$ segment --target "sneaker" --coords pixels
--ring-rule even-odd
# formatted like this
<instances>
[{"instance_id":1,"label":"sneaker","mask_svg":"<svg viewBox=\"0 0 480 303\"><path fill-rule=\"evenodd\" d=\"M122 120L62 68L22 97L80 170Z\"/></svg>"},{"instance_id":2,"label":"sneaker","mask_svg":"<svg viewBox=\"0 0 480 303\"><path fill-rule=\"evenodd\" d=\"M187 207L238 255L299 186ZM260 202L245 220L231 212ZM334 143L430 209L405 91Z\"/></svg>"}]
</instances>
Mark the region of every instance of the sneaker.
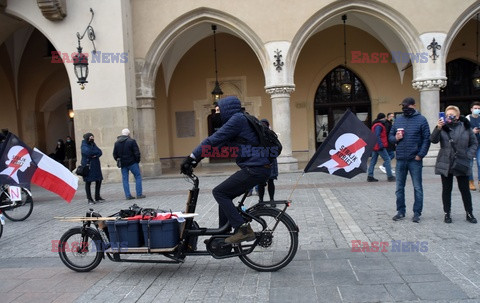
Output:
<instances>
[{"instance_id":1,"label":"sneaker","mask_svg":"<svg viewBox=\"0 0 480 303\"><path fill-rule=\"evenodd\" d=\"M397 213L392 219L395 221L401 220L401 219L405 218L405 214L399 213Z\"/></svg>"},{"instance_id":2,"label":"sneaker","mask_svg":"<svg viewBox=\"0 0 480 303\"><path fill-rule=\"evenodd\" d=\"M146 198L146 196L142 194L142 195L137 196L136 199L141 199Z\"/></svg>"},{"instance_id":3,"label":"sneaker","mask_svg":"<svg viewBox=\"0 0 480 303\"><path fill-rule=\"evenodd\" d=\"M416 214L415 213L412 219L412 222L417 223L421 222L420 221L420 215Z\"/></svg>"},{"instance_id":4,"label":"sneaker","mask_svg":"<svg viewBox=\"0 0 480 303\"><path fill-rule=\"evenodd\" d=\"M94 200L90 199L87 200L89 205L97 204L96 203Z\"/></svg>"},{"instance_id":5,"label":"sneaker","mask_svg":"<svg viewBox=\"0 0 480 303\"><path fill-rule=\"evenodd\" d=\"M131 200L136 198L132 196L128 196L127 198L126 196L126 200Z\"/></svg>"},{"instance_id":6,"label":"sneaker","mask_svg":"<svg viewBox=\"0 0 480 303\"><path fill-rule=\"evenodd\" d=\"M239 227L235 234L225 239L225 243L231 244L238 243L245 241L252 241L256 239L256 236L249 223L245 223Z\"/></svg>"},{"instance_id":7,"label":"sneaker","mask_svg":"<svg viewBox=\"0 0 480 303\"><path fill-rule=\"evenodd\" d=\"M475 224L477 223L477 219L472 215L474 214L468 213L466 215L466 220L471 223Z\"/></svg>"},{"instance_id":8,"label":"sneaker","mask_svg":"<svg viewBox=\"0 0 480 303\"><path fill-rule=\"evenodd\" d=\"M380 166L379 167L380 171L384 173L386 173L386 170L384 166L382 165Z\"/></svg>"},{"instance_id":9,"label":"sneaker","mask_svg":"<svg viewBox=\"0 0 480 303\"><path fill-rule=\"evenodd\" d=\"M99 198L95 198L96 203L97 202L101 202L100 203L106 200L101 197L97 197Z\"/></svg>"},{"instance_id":10,"label":"sneaker","mask_svg":"<svg viewBox=\"0 0 480 303\"><path fill-rule=\"evenodd\" d=\"M444 220L445 223L452 223L452 220L450 216L450 213L445 213Z\"/></svg>"},{"instance_id":11,"label":"sneaker","mask_svg":"<svg viewBox=\"0 0 480 303\"><path fill-rule=\"evenodd\" d=\"M395 182L396 181L396 177L394 176L390 176L392 177L388 177L387 180L389 182Z\"/></svg>"},{"instance_id":12,"label":"sneaker","mask_svg":"<svg viewBox=\"0 0 480 303\"><path fill-rule=\"evenodd\" d=\"M367 182L378 182L378 179L376 179L372 176L368 176L367 178Z\"/></svg>"}]
</instances>

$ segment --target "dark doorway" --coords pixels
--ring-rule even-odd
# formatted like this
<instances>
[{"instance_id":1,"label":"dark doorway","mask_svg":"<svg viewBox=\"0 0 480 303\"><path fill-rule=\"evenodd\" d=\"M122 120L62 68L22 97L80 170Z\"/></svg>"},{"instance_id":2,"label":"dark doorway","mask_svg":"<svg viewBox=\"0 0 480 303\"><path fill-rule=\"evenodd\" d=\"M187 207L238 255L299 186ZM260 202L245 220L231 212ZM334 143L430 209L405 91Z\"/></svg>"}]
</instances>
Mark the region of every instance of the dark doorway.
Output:
<instances>
[{"instance_id":1,"label":"dark doorway","mask_svg":"<svg viewBox=\"0 0 480 303\"><path fill-rule=\"evenodd\" d=\"M362 121L369 127L371 126L371 102L368 93L364 84L352 71L341 66L338 66L327 74L318 87L315 95L314 106L314 115L316 134L316 149L321 144L347 109L350 109ZM346 74L352 84L351 93L347 95L342 92L341 85Z\"/></svg>"},{"instance_id":2,"label":"dark doorway","mask_svg":"<svg viewBox=\"0 0 480 303\"><path fill-rule=\"evenodd\" d=\"M442 111L449 105L454 105L459 107L462 115L466 115L470 114L470 106L473 101L480 101L480 90L473 88L472 77L476 67L475 63L465 59L457 59L447 63L446 66L447 86L440 91L440 111Z\"/></svg>"}]
</instances>

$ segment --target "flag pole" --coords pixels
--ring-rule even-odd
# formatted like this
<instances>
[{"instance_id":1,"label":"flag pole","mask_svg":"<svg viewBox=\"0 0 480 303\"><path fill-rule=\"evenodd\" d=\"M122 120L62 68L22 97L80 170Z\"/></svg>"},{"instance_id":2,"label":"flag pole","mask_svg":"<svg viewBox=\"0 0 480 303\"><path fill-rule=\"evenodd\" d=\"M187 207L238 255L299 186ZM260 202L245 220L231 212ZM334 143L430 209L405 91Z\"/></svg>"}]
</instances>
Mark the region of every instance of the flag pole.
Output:
<instances>
[{"instance_id":1,"label":"flag pole","mask_svg":"<svg viewBox=\"0 0 480 303\"><path fill-rule=\"evenodd\" d=\"M303 172L297 179L297 180L287 200L291 201L291 196L292 198L293 193L297 187L299 183L300 178L304 176L305 172Z\"/></svg>"}]
</instances>

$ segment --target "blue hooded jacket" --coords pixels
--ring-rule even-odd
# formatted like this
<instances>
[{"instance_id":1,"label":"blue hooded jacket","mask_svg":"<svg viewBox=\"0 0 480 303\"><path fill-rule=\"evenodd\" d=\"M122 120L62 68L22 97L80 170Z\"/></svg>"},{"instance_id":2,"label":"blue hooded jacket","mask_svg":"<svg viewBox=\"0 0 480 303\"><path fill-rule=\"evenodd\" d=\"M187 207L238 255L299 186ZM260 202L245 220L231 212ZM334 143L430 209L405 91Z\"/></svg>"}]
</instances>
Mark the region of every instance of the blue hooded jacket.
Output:
<instances>
[{"instance_id":1,"label":"blue hooded jacket","mask_svg":"<svg viewBox=\"0 0 480 303\"><path fill-rule=\"evenodd\" d=\"M401 115L396 119L390 131L388 138L390 143L396 144L396 158L399 160L413 160L418 154L422 159L426 156L430 146L430 131L428 123L425 117L421 115L417 110L413 115L409 116ZM404 138L397 142L395 136L398 128L404 128Z\"/></svg>"},{"instance_id":2,"label":"blue hooded jacket","mask_svg":"<svg viewBox=\"0 0 480 303\"><path fill-rule=\"evenodd\" d=\"M205 139L191 152L198 161L202 159L202 147L206 149L213 147L220 148L224 146L238 148L236 160L237 165L242 168L247 167L263 166L271 163L268 156L254 151L253 147L258 146L259 141L256 133L249 123L242 111L240 101L237 97L231 96L219 100L218 105L220 109L220 114L223 125L213 134Z\"/></svg>"}]
</instances>

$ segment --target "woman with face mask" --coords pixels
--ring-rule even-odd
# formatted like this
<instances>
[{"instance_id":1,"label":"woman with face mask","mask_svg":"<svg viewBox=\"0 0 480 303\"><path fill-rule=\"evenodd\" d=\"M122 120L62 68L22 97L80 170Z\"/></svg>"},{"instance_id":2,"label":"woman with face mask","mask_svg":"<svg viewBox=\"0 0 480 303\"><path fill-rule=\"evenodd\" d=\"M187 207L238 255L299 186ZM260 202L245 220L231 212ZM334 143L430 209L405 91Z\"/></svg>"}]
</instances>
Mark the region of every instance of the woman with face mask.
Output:
<instances>
[{"instance_id":1,"label":"woman with face mask","mask_svg":"<svg viewBox=\"0 0 480 303\"><path fill-rule=\"evenodd\" d=\"M452 223L451 214L451 195L453 184L453 177L456 176L458 187L460 191L466 213L466 220L471 223L478 223L473 214L471 194L469 188L469 182L468 178L471 173L471 165L468 172L461 172L452 167L455 155L460 153L472 160L477 150L478 143L471 129L468 120L460 116L460 111L458 107L454 106L448 106L445 110L445 120L440 118L430 137L431 142L435 144L440 142L440 149L437 158L435 168L435 174L441 175L442 185L442 198L444 213L444 223Z\"/></svg>"},{"instance_id":2,"label":"woman with face mask","mask_svg":"<svg viewBox=\"0 0 480 303\"><path fill-rule=\"evenodd\" d=\"M86 133L83 137L84 139L81 145L81 156L82 154L81 165L84 166L89 165L90 169L88 175L82 178L85 182L85 187L87 198L88 204L95 204L95 202L101 202L105 200L100 196L101 185L103 178L101 170L101 166L99 158L102 156L102 152L100 148L95 144L94 139L94 135L91 133ZM91 190L91 183L95 181L95 200L92 199Z\"/></svg>"}]
</instances>

